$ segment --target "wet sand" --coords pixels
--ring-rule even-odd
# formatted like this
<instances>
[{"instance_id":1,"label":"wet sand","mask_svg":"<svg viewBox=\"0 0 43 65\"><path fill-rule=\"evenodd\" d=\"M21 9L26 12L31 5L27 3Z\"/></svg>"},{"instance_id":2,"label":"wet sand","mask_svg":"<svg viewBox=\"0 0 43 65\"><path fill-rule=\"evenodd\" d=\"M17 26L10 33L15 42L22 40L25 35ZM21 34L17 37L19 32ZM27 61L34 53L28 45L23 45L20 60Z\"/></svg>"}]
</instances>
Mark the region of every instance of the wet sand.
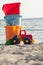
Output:
<instances>
[{"instance_id":1,"label":"wet sand","mask_svg":"<svg viewBox=\"0 0 43 65\"><path fill-rule=\"evenodd\" d=\"M0 45L0 65L43 65L43 43L40 43L40 44L26 45Z\"/></svg>"}]
</instances>

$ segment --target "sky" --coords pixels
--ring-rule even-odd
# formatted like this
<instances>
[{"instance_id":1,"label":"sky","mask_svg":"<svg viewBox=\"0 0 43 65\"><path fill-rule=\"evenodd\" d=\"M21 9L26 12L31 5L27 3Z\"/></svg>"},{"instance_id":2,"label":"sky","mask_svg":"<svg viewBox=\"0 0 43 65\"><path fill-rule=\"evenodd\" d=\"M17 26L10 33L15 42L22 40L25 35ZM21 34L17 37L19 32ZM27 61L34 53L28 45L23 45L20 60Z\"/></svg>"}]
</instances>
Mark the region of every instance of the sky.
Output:
<instances>
[{"instance_id":1,"label":"sky","mask_svg":"<svg viewBox=\"0 0 43 65\"><path fill-rule=\"evenodd\" d=\"M21 2L20 11L20 15L24 18L43 18L43 0L0 0L0 19L3 19L5 15L3 11L2 12L2 8L3 4L10 3Z\"/></svg>"}]
</instances>

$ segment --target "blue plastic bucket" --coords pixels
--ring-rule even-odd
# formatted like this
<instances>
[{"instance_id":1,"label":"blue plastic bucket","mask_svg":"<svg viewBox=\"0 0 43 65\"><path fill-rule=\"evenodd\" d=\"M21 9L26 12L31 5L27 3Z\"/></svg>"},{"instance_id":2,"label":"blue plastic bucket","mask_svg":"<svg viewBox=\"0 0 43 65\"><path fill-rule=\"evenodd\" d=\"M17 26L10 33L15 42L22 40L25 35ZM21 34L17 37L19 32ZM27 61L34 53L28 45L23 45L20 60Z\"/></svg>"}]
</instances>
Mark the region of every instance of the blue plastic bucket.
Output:
<instances>
[{"instance_id":1,"label":"blue plastic bucket","mask_svg":"<svg viewBox=\"0 0 43 65\"><path fill-rule=\"evenodd\" d=\"M8 15L3 18L6 20L6 25L12 25L10 26L15 25L20 25L21 21L20 23L21 19L22 16L18 15Z\"/></svg>"}]
</instances>

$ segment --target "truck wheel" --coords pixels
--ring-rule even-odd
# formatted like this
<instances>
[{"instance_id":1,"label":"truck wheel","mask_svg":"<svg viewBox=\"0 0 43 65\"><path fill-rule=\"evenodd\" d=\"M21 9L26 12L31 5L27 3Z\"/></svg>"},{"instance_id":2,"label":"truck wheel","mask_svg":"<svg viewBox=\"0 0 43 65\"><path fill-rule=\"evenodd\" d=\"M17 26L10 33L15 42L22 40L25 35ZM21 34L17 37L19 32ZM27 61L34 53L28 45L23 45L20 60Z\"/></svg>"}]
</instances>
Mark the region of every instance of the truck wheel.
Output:
<instances>
[{"instance_id":1,"label":"truck wheel","mask_svg":"<svg viewBox=\"0 0 43 65\"><path fill-rule=\"evenodd\" d=\"M14 37L12 40L11 44L14 45L15 44L19 44L19 41L17 37Z\"/></svg>"},{"instance_id":2,"label":"truck wheel","mask_svg":"<svg viewBox=\"0 0 43 65\"><path fill-rule=\"evenodd\" d=\"M24 44L31 44L31 40L28 38L24 38Z\"/></svg>"}]
</instances>

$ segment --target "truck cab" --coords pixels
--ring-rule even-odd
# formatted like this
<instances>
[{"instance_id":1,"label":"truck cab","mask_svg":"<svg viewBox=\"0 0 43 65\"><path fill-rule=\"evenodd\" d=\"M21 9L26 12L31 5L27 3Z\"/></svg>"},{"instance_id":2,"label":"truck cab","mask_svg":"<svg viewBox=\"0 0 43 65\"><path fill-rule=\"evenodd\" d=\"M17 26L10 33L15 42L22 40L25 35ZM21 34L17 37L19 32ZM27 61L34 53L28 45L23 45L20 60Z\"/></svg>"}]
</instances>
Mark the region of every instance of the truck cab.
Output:
<instances>
[{"instance_id":1,"label":"truck cab","mask_svg":"<svg viewBox=\"0 0 43 65\"><path fill-rule=\"evenodd\" d=\"M30 38L32 41L33 37L31 34L26 34L26 31L24 30L20 30L20 34L19 35L23 38L21 39L25 38L23 37Z\"/></svg>"}]
</instances>

